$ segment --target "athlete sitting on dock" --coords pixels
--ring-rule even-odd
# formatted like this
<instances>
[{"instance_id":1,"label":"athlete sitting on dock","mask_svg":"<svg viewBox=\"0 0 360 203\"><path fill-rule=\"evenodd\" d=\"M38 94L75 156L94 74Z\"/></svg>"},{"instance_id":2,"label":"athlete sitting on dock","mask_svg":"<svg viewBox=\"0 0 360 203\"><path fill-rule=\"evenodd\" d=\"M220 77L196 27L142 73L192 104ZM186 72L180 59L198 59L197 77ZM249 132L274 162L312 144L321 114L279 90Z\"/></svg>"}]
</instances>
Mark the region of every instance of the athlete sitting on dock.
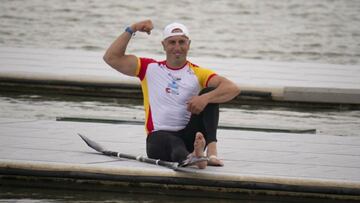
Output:
<instances>
[{"instance_id":1,"label":"athlete sitting on dock","mask_svg":"<svg viewBox=\"0 0 360 203\"><path fill-rule=\"evenodd\" d=\"M198 168L206 168L207 165L218 166L223 166L223 162L217 158L217 141L216 134L219 117L219 108L218 103L226 102L232 99L239 94L239 88L232 82L208 69L202 68L188 61L187 56L190 46L190 41L188 29L184 25L177 23L173 23L166 26L163 32L163 38L162 45L166 55L166 61L157 61L153 59L139 57L125 54L128 43L135 32L145 32L150 34L153 27L151 20L146 20L134 24L129 27L113 42L104 55L104 60L112 67L125 75L138 77L140 79L144 100L144 104L146 116L146 121L145 125L147 132L147 154L149 158L160 159L166 161L181 162L192 157L203 157L206 146L208 161L197 162Z\"/></svg>"}]
</instances>

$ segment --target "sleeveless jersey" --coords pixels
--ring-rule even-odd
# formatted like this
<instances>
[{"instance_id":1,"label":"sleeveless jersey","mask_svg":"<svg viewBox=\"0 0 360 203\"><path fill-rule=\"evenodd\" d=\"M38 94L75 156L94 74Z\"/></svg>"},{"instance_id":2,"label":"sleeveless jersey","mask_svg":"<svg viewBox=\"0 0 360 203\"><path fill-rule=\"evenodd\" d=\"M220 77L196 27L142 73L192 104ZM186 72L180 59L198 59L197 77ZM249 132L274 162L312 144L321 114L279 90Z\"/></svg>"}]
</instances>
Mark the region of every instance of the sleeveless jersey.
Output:
<instances>
[{"instance_id":1,"label":"sleeveless jersey","mask_svg":"<svg viewBox=\"0 0 360 203\"><path fill-rule=\"evenodd\" d=\"M154 131L162 130L175 131L183 129L189 121L191 114L187 109L187 103L191 97L198 95L201 89L207 87L209 79L217 74L212 71L188 62L181 68L177 69L172 69L166 65L166 61L157 61L153 59L145 58L138 58L138 66L136 72L137 77L140 79L144 99L145 117L145 127L148 134Z\"/></svg>"}]
</instances>

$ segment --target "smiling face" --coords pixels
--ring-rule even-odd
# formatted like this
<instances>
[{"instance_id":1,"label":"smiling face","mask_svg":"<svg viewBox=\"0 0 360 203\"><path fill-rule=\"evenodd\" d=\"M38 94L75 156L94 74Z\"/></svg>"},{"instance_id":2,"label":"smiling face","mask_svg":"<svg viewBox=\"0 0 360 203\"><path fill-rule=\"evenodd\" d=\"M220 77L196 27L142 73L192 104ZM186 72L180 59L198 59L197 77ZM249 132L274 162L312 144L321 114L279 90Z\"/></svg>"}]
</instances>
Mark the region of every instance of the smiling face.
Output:
<instances>
[{"instance_id":1,"label":"smiling face","mask_svg":"<svg viewBox=\"0 0 360 203\"><path fill-rule=\"evenodd\" d=\"M172 66L173 67L178 67L184 65L187 60L187 54L190 48L190 42L191 42L187 37L183 35L178 35L180 36L172 36L165 39L162 43L164 50L166 53L166 58L168 65Z\"/></svg>"}]
</instances>

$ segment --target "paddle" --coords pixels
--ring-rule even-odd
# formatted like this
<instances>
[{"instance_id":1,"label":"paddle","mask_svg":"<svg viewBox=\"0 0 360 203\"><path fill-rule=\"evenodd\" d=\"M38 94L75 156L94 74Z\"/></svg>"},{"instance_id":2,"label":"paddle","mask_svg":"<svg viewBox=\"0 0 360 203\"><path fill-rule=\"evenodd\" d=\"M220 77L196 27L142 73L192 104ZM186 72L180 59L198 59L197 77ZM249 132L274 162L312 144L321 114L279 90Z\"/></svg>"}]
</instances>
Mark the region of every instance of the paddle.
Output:
<instances>
[{"instance_id":1,"label":"paddle","mask_svg":"<svg viewBox=\"0 0 360 203\"><path fill-rule=\"evenodd\" d=\"M148 158L144 156L138 156L127 154L117 152L113 151L107 150L104 148L99 144L92 140L91 140L85 136L78 133L78 134L88 146L97 151L100 152L105 155L110 156L128 159L135 160L155 165L157 165L165 167L172 169L176 171L180 170L180 168L190 166L202 161L208 161L208 157L201 157L199 158L191 156L187 159L180 163L163 161L158 159L154 159Z\"/></svg>"}]
</instances>

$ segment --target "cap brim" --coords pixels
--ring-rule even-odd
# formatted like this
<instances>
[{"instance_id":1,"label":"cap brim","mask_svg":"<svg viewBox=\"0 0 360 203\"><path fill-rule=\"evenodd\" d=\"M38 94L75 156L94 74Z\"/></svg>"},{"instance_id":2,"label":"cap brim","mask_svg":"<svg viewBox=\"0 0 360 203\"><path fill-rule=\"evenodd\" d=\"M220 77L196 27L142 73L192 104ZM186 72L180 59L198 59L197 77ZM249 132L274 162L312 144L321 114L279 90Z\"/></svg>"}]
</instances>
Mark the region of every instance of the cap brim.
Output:
<instances>
[{"instance_id":1,"label":"cap brim","mask_svg":"<svg viewBox=\"0 0 360 203\"><path fill-rule=\"evenodd\" d=\"M163 40L164 40L170 37L175 36L184 36L188 38L190 37L184 33L179 33L181 32L177 33L171 33L163 36Z\"/></svg>"}]
</instances>

